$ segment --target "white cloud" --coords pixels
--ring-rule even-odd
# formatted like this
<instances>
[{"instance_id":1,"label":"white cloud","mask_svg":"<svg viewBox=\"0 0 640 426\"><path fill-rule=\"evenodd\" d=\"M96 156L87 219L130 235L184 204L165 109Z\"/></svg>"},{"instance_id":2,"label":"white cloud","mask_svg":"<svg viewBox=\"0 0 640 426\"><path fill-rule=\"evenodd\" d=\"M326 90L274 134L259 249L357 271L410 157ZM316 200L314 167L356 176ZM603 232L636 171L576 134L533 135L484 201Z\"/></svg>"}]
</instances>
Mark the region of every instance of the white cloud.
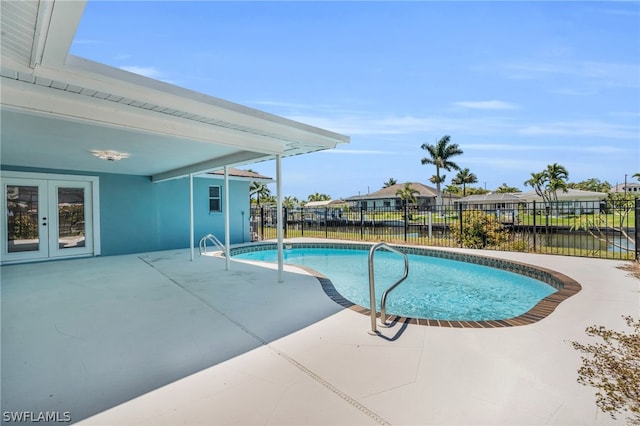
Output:
<instances>
[{"instance_id":1,"label":"white cloud","mask_svg":"<svg viewBox=\"0 0 640 426\"><path fill-rule=\"evenodd\" d=\"M508 120L501 118L490 119L486 118L451 118L436 116L419 117L407 115L403 116L377 116L349 114L335 117L308 115L294 115L282 114L290 119L352 136L359 135L400 135L420 133L430 133L434 132L448 134L456 133L489 134L507 131L515 126Z\"/></svg>"},{"instance_id":2,"label":"white cloud","mask_svg":"<svg viewBox=\"0 0 640 426\"><path fill-rule=\"evenodd\" d=\"M328 150L320 151L317 153L326 154L337 154L358 155L396 155L397 152L384 151L380 150L358 150L336 149Z\"/></svg>"},{"instance_id":3,"label":"white cloud","mask_svg":"<svg viewBox=\"0 0 640 426\"><path fill-rule=\"evenodd\" d=\"M470 156L464 158L464 163L467 164L482 166L485 170L487 169L515 171L522 171L539 169L544 168L546 164L544 160L527 158L517 158L509 157L511 158L497 157L474 157Z\"/></svg>"},{"instance_id":4,"label":"white cloud","mask_svg":"<svg viewBox=\"0 0 640 426\"><path fill-rule=\"evenodd\" d=\"M471 135L475 137L499 135L530 136L596 137L609 139L636 140L640 137L640 130L636 124L628 125L597 120L585 120L546 122L528 122L502 117L482 117L468 118L433 116L373 116L364 114L358 115L325 116L307 115L283 115L290 119L351 136L375 136L379 137L394 135L431 134ZM522 145L508 145L497 147L492 144L488 145L477 144L476 149L490 149L523 150Z\"/></svg>"},{"instance_id":5,"label":"white cloud","mask_svg":"<svg viewBox=\"0 0 640 426\"><path fill-rule=\"evenodd\" d=\"M625 146L615 145L582 146L568 145L560 145L555 143L547 144L540 143L534 144L475 144L471 143L464 145L464 151L486 151L503 153L508 151L511 152L522 152L526 151L531 152L575 152L601 154L629 154L634 152L639 153L640 146L635 147L631 144Z\"/></svg>"},{"instance_id":6,"label":"white cloud","mask_svg":"<svg viewBox=\"0 0 640 426\"><path fill-rule=\"evenodd\" d=\"M640 15L640 11L636 10L624 9L607 9L603 12L610 15L628 16L635 17L639 17Z\"/></svg>"},{"instance_id":7,"label":"white cloud","mask_svg":"<svg viewBox=\"0 0 640 426\"><path fill-rule=\"evenodd\" d=\"M493 152L516 151L545 151L549 149L549 147L540 145L524 144L465 144L464 148L467 150L491 151Z\"/></svg>"},{"instance_id":8,"label":"white cloud","mask_svg":"<svg viewBox=\"0 0 640 426\"><path fill-rule=\"evenodd\" d=\"M533 136L542 136L546 135L553 136L580 136L597 137L621 139L633 139L637 140L640 136L638 127L612 124L598 121L568 121L566 122L557 122L534 124L523 127L517 130L518 134Z\"/></svg>"},{"instance_id":9,"label":"white cloud","mask_svg":"<svg viewBox=\"0 0 640 426\"><path fill-rule=\"evenodd\" d=\"M631 87L636 88L640 87L640 65L634 64L587 61L563 62L548 63L542 62L523 62L508 64L505 68L505 72L507 77L520 80L545 78L556 75L562 75L572 78L584 79L586 81L595 82L604 87Z\"/></svg>"},{"instance_id":10,"label":"white cloud","mask_svg":"<svg viewBox=\"0 0 640 426\"><path fill-rule=\"evenodd\" d=\"M73 42L73 44L102 44L103 42L99 40L91 39L74 39Z\"/></svg>"},{"instance_id":11,"label":"white cloud","mask_svg":"<svg viewBox=\"0 0 640 426\"><path fill-rule=\"evenodd\" d=\"M507 102L496 100L492 100L488 101L463 101L455 102L454 104L461 107L474 109L489 110L512 110L520 108L517 105Z\"/></svg>"},{"instance_id":12,"label":"white cloud","mask_svg":"<svg viewBox=\"0 0 640 426\"><path fill-rule=\"evenodd\" d=\"M160 71L153 67L131 66L121 66L120 69L147 77L157 79L161 79L162 75Z\"/></svg>"}]
</instances>

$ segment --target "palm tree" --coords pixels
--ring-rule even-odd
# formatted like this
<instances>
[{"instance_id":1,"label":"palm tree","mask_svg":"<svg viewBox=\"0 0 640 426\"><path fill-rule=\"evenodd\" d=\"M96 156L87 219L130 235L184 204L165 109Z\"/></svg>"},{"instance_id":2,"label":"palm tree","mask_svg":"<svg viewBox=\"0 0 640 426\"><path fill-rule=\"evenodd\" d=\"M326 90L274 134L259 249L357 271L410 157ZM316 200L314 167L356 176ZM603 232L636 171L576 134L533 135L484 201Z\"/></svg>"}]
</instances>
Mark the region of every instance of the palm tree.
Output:
<instances>
[{"instance_id":1,"label":"palm tree","mask_svg":"<svg viewBox=\"0 0 640 426\"><path fill-rule=\"evenodd\" d=\"M403 205L405 206L409 203L416 203L417 199L416 195L419 194L419 191L412 187L410 183L405 183L403 188L397 190L395 194L397 196L403 201Z\"/></svg>"},{"instance_id":2,"label":"palm tree","mask_svg":"<svg viewBox=\"0 0 640 426\"><path fill-rule=\"evenodd\" d=\"M633 177L640 181L640 172L636 173L631 176Z\"/></svg>"},{"instance_id":3,"label":"palm tree","mask_svg":"<svg viewBox=\"0 0 640 426\"><path fill-rule=\"evenodd\" d=\"M536 193L541 197L542 197L544 202L558 201L557 193L558 189L567 192L568 185L566 181L568 177L568 170L563 166L555 163L553 164L547 165L546 169L541 172L535 173L531 173L531 178L523 183L523 184L533 187Z\"/></svg>"},{"instance_id":4,"label":"palm tree","mask_svg":"<svg viewBox=\"0 0 640 426\"><path fill-rule=\"evenodd\" d=\"M553 197L554 201L558 201L557 192L558 190L562 190L563 192L567 192L567 184L566 180L568 177L568 171L564 166L554 163L555 164L548 165L545 171L548 183L547 186L547 190Z\"/></svg>"},{"instance_id":5,"label":"palm tree","mask_svg":"<svg viewBox=\"0 0 640 426\"><path fill-rule=\"evenodd\" d=\"M308 201L312 202L315 201L324 201L331 200L331 198L329 195L325 194L321 194L317 192L314 194L310 194L308 197Z\"/></svg>"},{"instance_id":6,"label":"palm tree","mask_svg":"<svg viewBox=\"0 0 640 426\"><path fill-rule=\"evenodd\" d=\"M256 204L260 207L260 201L266 199L272 194L266 184L259 182L255 181L250 183L250 201L252 195L256 194Z\"/></svg>"},{"instance_id":7,"label":"palm tree","mask_svg":"<svg viewBox=\"0 0 640 426\"><path fill-rule=\"evenodd\" d=\"M397 184L397 183L396 179L392 178L389 178L389 180L383 184L383 188L386 188L394 185Z\"/></svg>"},{"instance_id":8,"label":"palm tree","mask_svg":"<svg viewBox=\"0 0 640 426\"><path fill-rule=\"evenodd\" d=\"M283 206L289 208L294 208L299 202L299 200L294 196L295 197L289 196L285 196L283 200Z\"/></svg>"},{"instance_id":9,"label":"palm tree","mask_svg":"<svg viewBox=\"0 0 640 426\"><path fill-rule=\"evenodd\" d=\"M451 169L460 170L460 167L449 159L457 155L461 155L463 152L458 145L450 142L450 135L445 135L434 145L425 144L421 145L422 149L428 151L429 157L423 157L420 164L431 164L436 166L436 175L431 179L436 185L436 204L441 206L442 202L440 184L444 181L444 177L441 177L440 172L441 168L451 172Z\"/></svg>"},{"instance_id":10,"label":"palm tree","mask_svg":"<svg viewBox=\"0 0 640 426\"><path fill-rule=\"evenodd\" d=\"M443 193L458 195L461 195L461 191L459 186L453 183L450 184L445 186L442 191L443 191Z\"/></svg>"},{"instance_id":11,"label":"palm tree","mask_svg":"<svg viewBox=\"0 0 640 426\"><path fill-rule=\"evenodd\" d=\"M518 193L522 192L518 188L507 185L507 183L501 183L503 184L494 191L497 193Z\"/></svg>"},{"instance_id":12,"label":"palm tree","mask_svg":"<svg viewBox=\"0 0 640 426\"><path fill-rule=\"evenodd\" d=\"M472 184L478 182L476 175L470 172L469 168L461 169L453 180L452 178L452 183L456 185L462 185L463 189L463 197L467 196L466 195L466 184Z\"/></svg>"},{"instance_id":13,"label":"palm tree","mask_svg":"<svg viewBox=\"0 0 640 426\"><path fill-rule=\"evenodd\" d=\"M543 201L549 201L547 194L544 187L546 183L546 172L541 172L535 173L531 172L531 178L524 182L524 186L531 186L535 190L536 194L543 198Z\"/></svg>"}]
</instances>

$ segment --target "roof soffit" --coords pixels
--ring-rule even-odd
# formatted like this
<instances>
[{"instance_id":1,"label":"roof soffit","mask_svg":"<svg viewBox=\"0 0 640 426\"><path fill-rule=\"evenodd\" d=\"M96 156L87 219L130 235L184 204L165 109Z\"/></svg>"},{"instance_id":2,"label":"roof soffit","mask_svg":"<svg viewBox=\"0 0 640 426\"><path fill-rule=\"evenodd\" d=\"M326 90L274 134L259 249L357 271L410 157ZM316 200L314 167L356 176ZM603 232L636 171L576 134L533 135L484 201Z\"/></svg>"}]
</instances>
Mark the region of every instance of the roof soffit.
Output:
<instances>
[{"instance_id":1,"label":"roof soffit","mask_svg":"<svg viewBox=\"0 0 640 426\"><path fill-rule=\"evenodd\" d=\"M126 105L119 105L116 109L112 102L96 97L80 96L76 93L33 85L27 86L28 97L25 93L24 84L3 78L2 89L2 108L43 115L53 115L66 120L89 122L101 126L124 128L136 132L152 133L180 137L187 137L194 140L245 149L249 149L268 154L277 154L283 151L281 144L261 135L241 133L232 129L211 125L166 114L159 114L153 111ZM52 89L56 91L56 96L51 96Z\"/></svg>"}]
</instances>

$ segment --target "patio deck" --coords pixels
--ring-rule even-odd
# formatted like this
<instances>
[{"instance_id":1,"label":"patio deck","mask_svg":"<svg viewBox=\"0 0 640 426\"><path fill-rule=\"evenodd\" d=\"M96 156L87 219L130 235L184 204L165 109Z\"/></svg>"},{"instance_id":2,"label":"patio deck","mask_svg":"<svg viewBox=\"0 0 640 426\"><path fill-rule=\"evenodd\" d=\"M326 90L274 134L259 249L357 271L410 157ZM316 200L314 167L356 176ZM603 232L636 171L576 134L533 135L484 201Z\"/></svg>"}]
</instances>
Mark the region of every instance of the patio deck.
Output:
<instances>
[{"instance_id":1,"label":"patio deck","mask_svg":"<svg viewBox=\"0 0 640 426\"><path fill-rule=\"evenodd\" d=\"M481 254L515 260L554 269L579 281L583 290L560 305L552 315L532 325L494 329L456 329L399 324L381 331L386 338L369 336L369 318L335 304L323 292L317 280L305 272L287 266L283 283L278 283L276 270L234 261L226 272L222 258L200 257L189 263L187 250L172 251L2 267L2 413L68 412L73 422L104 425L165 424L566 424L612 424L617 422L596 409L594 391L576 383L579 354L569 345L571 340L586 341L585 327L594 324L623 329L622 314L637 315L640 282L618 268L624 262L488 251Z\"/></svg>"}]
</instances>

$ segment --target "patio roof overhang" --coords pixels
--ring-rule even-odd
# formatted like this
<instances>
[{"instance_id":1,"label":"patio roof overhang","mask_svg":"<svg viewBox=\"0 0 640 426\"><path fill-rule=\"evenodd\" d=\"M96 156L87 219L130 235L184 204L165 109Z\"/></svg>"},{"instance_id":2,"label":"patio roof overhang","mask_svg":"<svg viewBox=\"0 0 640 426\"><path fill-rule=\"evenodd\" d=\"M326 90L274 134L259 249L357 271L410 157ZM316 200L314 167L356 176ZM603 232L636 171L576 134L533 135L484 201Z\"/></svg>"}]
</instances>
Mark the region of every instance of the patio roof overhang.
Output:
<instances>
[{"instance_id":1,"label":"patio roof overhang","mask_svg":"<svg viewBox=\"0 0 640 426\"><path fill-rule=\"evenodd\" d=\"M328 149L349 141L347 136L307 125L74 56L68 53L86 2L53 0L36 2L2 2L1 89L0 113L2 138L1 159L3 166L129 174L150 176L156 182L219 169L225 166L233 166ZM123 161L105 161L94 156L91 151L116 151L129 155Z\"/></svg>"}]
</instances>

